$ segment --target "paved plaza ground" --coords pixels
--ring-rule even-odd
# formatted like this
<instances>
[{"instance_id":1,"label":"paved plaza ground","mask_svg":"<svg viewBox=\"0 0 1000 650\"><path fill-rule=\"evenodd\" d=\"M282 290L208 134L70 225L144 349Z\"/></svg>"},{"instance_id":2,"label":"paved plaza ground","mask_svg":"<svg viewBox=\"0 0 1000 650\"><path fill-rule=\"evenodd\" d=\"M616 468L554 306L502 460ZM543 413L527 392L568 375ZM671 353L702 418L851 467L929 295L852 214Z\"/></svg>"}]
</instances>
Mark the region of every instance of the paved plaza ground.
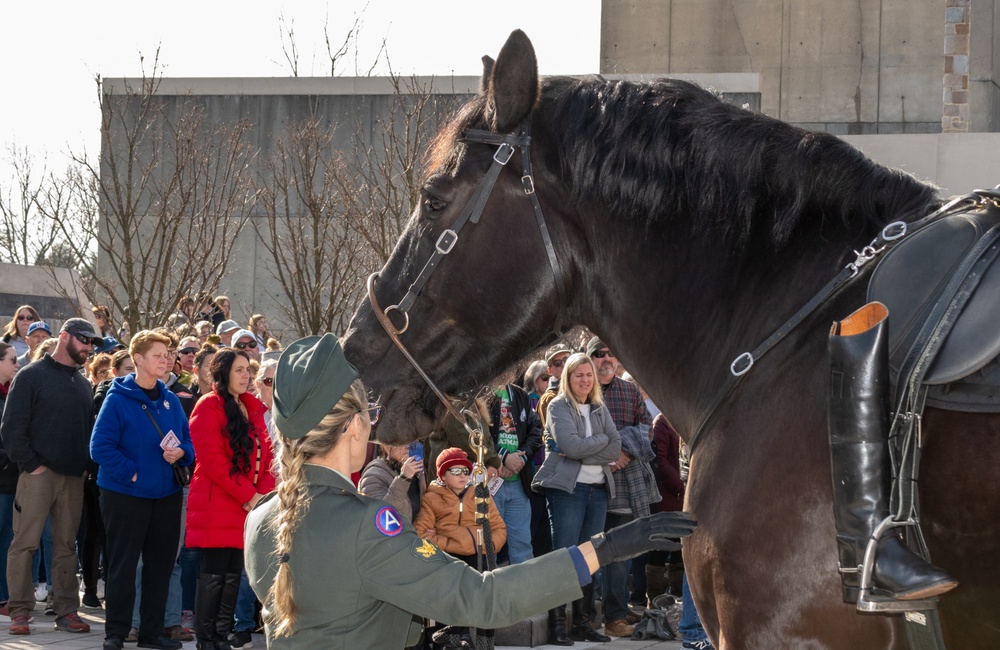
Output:
<instances>
[{"instance_id":1,"label":"paved plaza ground","mask_svg":"<svg viewBox=\"0 0 1000 650\"><path fill-rule=\"evenodd\" d=\"M8 636L6 630L10 618L0 616L0 650L38 650L42 649L67 650L101 650L104 636L104 610L96 610L84 608L79 609L80 617L91 625L91 634L78 634L54 631L54 616L45 616L41 603L34 612L34 621L31 625L31 634L27 636ZM637 641L622 639L615 639L611 643L601 644L577 642L573 647L578 650L678 650L682 647L680 641ZM254 634L253 650L261 650L265 648L264 635ZM184 644L184 650L194 650L196 644L192 641ZM543 645L535 647L542 650L552 650L558 646ZM497 646L497 650L516 650L511 646ZM125 644L125 649L136 648L135 644Z\"/></svg>"}]
</instances>

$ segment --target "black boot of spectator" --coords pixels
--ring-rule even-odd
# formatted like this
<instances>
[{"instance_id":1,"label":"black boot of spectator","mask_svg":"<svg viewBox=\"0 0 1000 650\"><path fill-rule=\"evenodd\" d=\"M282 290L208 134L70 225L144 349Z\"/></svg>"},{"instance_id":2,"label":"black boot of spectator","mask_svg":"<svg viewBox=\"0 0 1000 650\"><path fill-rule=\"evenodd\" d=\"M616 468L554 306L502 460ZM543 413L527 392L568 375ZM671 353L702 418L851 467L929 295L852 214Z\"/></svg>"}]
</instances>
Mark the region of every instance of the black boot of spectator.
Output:
<instances>
[{"instance_id":1,"label":"black boot of spectator","mask_svg":"<svg viewBox=\"0 0 1000 650\"><path fill-rule=\"evenodd\" d=\"M217 642L217 620L226 576L221 574L203 574L198 575L195 603L195 632L198 650L231 650L228 642L221 644Z\"/></svg>"},{"instance_id":2,"label":"black boot of spectator","mask_svg":"<svg viewBox=\"0 0 1000 650\"><path fill-rule=\"evenodd\" d=\"M237 601L241 575L240 573L227 573L224 580L216 622L216 640L224 642L229 646L229 638L234 626L234 614Z\"/></svg>"}]
</instances>

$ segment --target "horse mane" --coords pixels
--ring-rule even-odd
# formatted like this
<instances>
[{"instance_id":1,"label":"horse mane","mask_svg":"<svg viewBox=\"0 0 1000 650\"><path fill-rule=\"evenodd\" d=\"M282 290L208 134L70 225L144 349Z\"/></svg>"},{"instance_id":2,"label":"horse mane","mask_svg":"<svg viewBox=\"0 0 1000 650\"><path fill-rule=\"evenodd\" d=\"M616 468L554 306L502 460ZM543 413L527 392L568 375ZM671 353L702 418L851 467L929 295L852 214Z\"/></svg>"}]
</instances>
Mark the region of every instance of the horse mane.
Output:
<instances>
[{"instance_id":1,"label":"horse mane","mask_svg":"<svg viewBox=\"0 0 1000 650\"><path fill-rule=\"evenodd\" d=\"M609 81L599 77L575 78L555 77L544 80L540 108L550 121L564 181L581 205L596 202L616 217L644 221L650 227L674 214L691 214L694 234L721 236L740 251L752 241L774 250L782 248L797 231L818 229L836 221L846 229L863 227L866 232L892 219L925 212L934 199L936 189L903 172L877 165L848 143L828 133L805 130L752 111L725 103L712 93L686 81L666 79L650 82Z\"/></svg>"}]
</instances>

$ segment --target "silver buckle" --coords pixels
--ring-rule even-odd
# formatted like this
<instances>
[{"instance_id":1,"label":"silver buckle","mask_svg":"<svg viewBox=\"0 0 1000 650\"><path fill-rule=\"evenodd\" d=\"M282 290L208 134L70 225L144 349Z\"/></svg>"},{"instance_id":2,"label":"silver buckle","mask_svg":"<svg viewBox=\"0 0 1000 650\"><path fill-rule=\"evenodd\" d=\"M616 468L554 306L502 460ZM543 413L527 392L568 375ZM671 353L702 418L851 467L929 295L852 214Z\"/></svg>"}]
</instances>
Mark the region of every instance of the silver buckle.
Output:
<instances>
[{"instance_id":1,"label":"silver buckle","mask_svg":"<svg viewBox=\"0 0 1000 650\"><path fill-rule=\"evenodd\" d=\"M458 239L458 234L454 231L450 229L447 229L441 233L435 245L435 250L442 255L447 255L453 248Z\"/></svg>"},{"instance_id":2,"label":"silver buckle","mask_svg":"<svg viewBox=\"0 0 1000 650\"><path fill-rule=\"evenodd\" d=\"M501 165L506 165L511 158L514 152L514 147L507 143L501 143L494 155L493 160Z\"/></svg>"},{"instance_id":3,"label":"silver buckle","mask_svg":"<svg viewBox=\"0 0 1000 650\"><path fill-rule=\"evenodd\" d=\"M533 182L533 179L531 175L525 175L521 178L523 189L527 195L534 194L535 190Z\"/></svg>"},{"instance_id":4,"label":"silver buckle","mask_svg":"<svg viewBox=\"0 0 1000 650\"><path fill-rule=\"evenodd\" d=\"M736 377L740 377L750 370L754 363L754 358L750 352L744 352L732 361L730 371ZM741 364L747 364L739 370L736 367Z\"/></svg>"}]
</instances>

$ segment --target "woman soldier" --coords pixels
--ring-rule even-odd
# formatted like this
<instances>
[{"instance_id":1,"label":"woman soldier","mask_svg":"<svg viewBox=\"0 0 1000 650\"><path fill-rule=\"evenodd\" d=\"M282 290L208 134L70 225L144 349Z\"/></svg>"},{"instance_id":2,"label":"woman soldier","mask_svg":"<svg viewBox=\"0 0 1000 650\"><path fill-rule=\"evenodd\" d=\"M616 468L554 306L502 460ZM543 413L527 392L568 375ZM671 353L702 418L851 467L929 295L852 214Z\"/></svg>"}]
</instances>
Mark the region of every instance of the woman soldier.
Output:
<instances>
[{"instance_id":1,"label":"woman soldier","mask_svg":"<svg viewBox=\"0 0 1000 650\"><path fill-rule=\"evenodd\" d=\"M456 624L496 629L580 597L582 588L600 566L635 556L652 549L677 549L680 545L668 539L688 536L696 525L683 513L659 513L594 536L591 540L524 563L481 574L418 537L402 516L387 504L358 494L348 476L362 466L372 425L381 408L369 402L356 370L347 362L335 335L302 339L289 346L279 361L274 381L273 414L283 440L280 486L249 514L245 531L247 572L252 586L263 603L268 648L401 648L415 643L421 630L413 615Z\"/></svg>"}]
</instances>

